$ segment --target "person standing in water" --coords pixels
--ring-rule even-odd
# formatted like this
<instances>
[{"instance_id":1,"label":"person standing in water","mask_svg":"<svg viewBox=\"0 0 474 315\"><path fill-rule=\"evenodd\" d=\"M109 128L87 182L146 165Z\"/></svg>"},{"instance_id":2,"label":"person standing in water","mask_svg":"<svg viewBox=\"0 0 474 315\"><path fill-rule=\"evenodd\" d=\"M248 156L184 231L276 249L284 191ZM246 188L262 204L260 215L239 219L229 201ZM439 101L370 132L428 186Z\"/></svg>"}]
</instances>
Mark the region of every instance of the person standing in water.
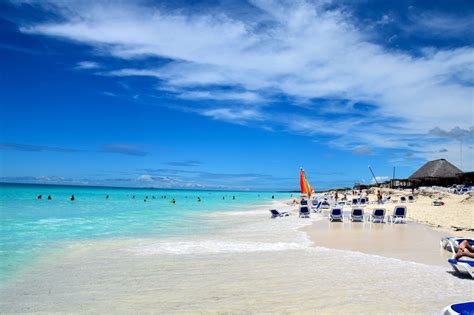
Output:
<instances>
[{"instance_id":1,"label":"person standing in water","mask_svg":"<svg viewBox=\"0 0 474 315\"><path fill-rule=\"evenodd\" d=\"M42 195L40 195L42 194L38 195L37 199L42 199Z\"/></svg>"},{"instance_id":2,"label":"person standing in water","mask_svg":"<svg viewBox=\"0 0 474 315\"><path fill-rule=\"evenodd\" d=\"M51 194L50 196L49 194L47 199L49 200L52 200Z\"/></svg>"},{"instance_id":3,"label":"person standing in water","mask_svg":"<svg viewBox=\"0 0 474 315\"><path fill-rule=\"evenodd\" d=\"M74 194L73 196L72 194L70 200L73 201L75 200Z\"/></svg>"},{"instance_id":4,"label":"person standing in water","mask_svg":"<svg viewBox=\"0 0 474 315\"><path fill-rule=\"evenodd\" d=\"M109 195L107 195L106 197L107 201L109 199Z\"/></svg>"},{"instance_id":5,"label":"person standing in water","mask_svg":"<svg viewBox=\"0 0 474 315\"><path fill-rule=\"evenodd\" d=\"M201 199L198 195L197 200L199 202L201 202Z\"/></svg>"},{"instance_id":6,"label":"person standing in water","mask_svg":"<svg viewBox=\"0 0 474 315\"><path fill-rule=\"evenodd\" d=\"M171 203L176 204L176 201L174 197L171 202Z\"/></svg>"},{"instance_id":7,"label":"person standing in water","mask_svg":"<svg viewBox=\"0 0 474 315\"><path fill-rule=\"evenodd\" d=\"M274 199L274 195L273 194L271 199Z\"/></svg>"}]
</instances>

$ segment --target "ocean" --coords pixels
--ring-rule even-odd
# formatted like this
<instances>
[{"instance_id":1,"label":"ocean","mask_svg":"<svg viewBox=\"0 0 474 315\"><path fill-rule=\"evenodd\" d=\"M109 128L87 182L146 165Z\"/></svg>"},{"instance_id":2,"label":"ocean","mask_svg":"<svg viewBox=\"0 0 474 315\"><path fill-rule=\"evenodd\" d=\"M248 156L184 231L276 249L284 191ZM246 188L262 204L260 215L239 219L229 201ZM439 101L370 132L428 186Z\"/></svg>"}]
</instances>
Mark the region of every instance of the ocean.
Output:
<instances>
[{"instance_id":1,"label":"ocean","mask_svg":"<svg viewBox=\"0 0 474 315\"><path fill-rule=\"evenodd\" d=\"M175 190L67 186L9 184L0 184L0 212L1 218L0 241L0 283L13 277L27 267L33 265L39 259L53 256L71 244L86 240L106 240L149 238L164 240L179 237L193 238L195 236L209 235L228 226L212 216L213 212L237 212L248 207L271 202L273 197L277 200L290 198L291 193L263 192ZM70 200L72 194L75 198L74 202ZM37 199L40 194L43 199ZM176 203L171 202L174 197ZM50 194L52 199L47 199Z\"/></svg>"}]
</instances>

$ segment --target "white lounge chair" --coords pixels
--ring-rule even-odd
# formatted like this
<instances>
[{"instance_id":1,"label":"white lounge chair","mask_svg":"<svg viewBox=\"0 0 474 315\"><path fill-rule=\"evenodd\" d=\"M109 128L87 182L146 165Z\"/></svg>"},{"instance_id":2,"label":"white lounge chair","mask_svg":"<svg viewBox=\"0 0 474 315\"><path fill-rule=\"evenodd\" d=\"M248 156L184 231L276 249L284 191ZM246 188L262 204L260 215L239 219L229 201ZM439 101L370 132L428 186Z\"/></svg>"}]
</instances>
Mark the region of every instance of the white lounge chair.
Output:
<instances>
[{"instance_id":1,"label":"white lounge chair","mask_svg":"<svg viewBox=\"0 0 474 315\"><path fill-rule=\"evenodd\" d=\"M466 259L462 259L462 258L457 260L455 259L448 259L448 261L451 265L453 269L457 272L468 275L472 278L474 278L474 260Z\"/></svg>"},{"instance_id":2,"label":"white lounge chair","mask_svg":"<svg viewBox=\"0 0 474 315\"><path fill-rule=\"evenodd\" d=\"M403 203L407 202L406 201L406 197L402 196L400 198L400 202Z\"/></svg>"},{"instance_id":3,"label":"white lounge chair","mask_svg":"<svg viewBox=\"0 0 474 315\"><path fill-rule=\"evenodd\" d=\"M409 195L408 198L408 202L412 203L416 200L415 199L413 195Z\"/></svg>"},{"instance_id":4,"label":"white lounge chair","mask_svg":"<svg viewBox=\"0 0 474 315\"><path fill-rule=\"evenodd\" d=\"M275 209L270 209L272 210L268 210L271 212L272 216L271 218L282 217L289 216L289 212L287 211L279 212L279 211Z\"/></svg>"},{"instance_id":5,"label":"white lounge chair","mask_svg":"<svg viewBox=\"0 0 474 315\"><path fill-rule=\"evenodd\" d=\"M470 246L474 246L474 239L463 238L447 237L443 237L440 241L440 247L445 249L453 253L454 254L456 254L458 250L461 243L465 240L467 240Z\"/></svg>"},{"instance_id":6,"label":"white lounge chair","mask_svg":"<svg viewBox=\"0 0 474 315\"><path fill-rule=\"evenodd\" d=\"M321 204L317 201L319 200L312 200L311 203L311 210L316 213L320 211L319 204Z\"/></svg>"},{"instance_id":7,"label":"white lounge chair","mask_svg":"<svg viewBox=\"0 0 474 315\"><path fill-rule=\"evenodd\" d=\"M343 213L341 208L332 208L329 215L329 221L333 222L334 221L343 221Z\"/></svg>"},{"instance_id":8,"label":"white lounge chair","mask_svg":"<svg viewBox=\"0 0 474 315\"><path fill-rule=\"evenodd\" d=\"M396 206L394 209L393 213L390 217L389 215L389 221L392 223L406 223L407 208L404 206Z\"/></svg>"},{"instance_id":9,"label":"white lounge chair","mask_svg":"<svg viewBox=\"0 0 474 315\"><path fill-rule=\"evenodd\" d=\"M363 222L364 220L364 212L362 209L358 208L353 208L351 212L351 216L350 218L352 222Z\"/></svg>"},{"instance_id":10,"label":"white lounge chair","mask_svg":"<svg viewBox=\"0 0 474 315\"><path fill-rule=\"evenodd\" d=\"M469 314L473 314L474 312L474 302L463 302L461 303L457 303L446 306L443 310L441 314L442 315L456 315Z\"/></svg>"},{"instance_id":11,"label":"white lounge chair","mask_svg":"<svg viewBox=\"0 0 474 315\"><path fill-rule=\"evenodd\" d=\"M380 223L384 223L385 215L386 210L383 208L375 208L369 218L369 221L374 223L378 222Z\"/></svg>"},{"instance_id":12,"label":"white lounge chair","mask_svg":"<svg viewBox=\"0 0 474 315\"><path fill-rule=\"evenodd\" d=\"M308 207L306 206L301 206L299 212L299 217L308 218L310 217L310 212Z\"/></svg>"}]
</instances>

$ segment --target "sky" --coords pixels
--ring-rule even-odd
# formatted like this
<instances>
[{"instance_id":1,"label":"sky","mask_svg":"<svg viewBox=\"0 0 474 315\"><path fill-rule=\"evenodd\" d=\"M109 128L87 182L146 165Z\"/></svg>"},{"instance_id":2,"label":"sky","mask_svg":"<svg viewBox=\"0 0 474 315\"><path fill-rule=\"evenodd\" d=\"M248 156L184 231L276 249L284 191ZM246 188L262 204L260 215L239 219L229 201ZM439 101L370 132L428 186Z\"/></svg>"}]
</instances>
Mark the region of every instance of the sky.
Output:
<instances>
[{"instance_id":1,"label":"sky","mask_svg":"<svg viewBox=\"0 0 474 315\"><path fill-rule=\"evenodd\" d=\"M298 189L299 167L303 166L311 184L318 190L373 182L369 164L380 181L393 177L404 179L429 160L445 158L464 171L474 171L474 5L472 1L264 1L91 1L17 0L0 2L0 182L9 182L204 189L280 190Z\"/></svg>"}]
</instances>

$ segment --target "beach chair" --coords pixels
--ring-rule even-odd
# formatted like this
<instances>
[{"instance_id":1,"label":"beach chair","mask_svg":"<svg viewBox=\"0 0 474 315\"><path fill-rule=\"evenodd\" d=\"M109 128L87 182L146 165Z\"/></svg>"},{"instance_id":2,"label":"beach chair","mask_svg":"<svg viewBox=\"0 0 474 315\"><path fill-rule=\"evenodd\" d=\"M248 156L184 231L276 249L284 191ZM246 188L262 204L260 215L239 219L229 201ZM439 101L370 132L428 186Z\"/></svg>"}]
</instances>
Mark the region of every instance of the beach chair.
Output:
<instances>
[{"instance_id":1,"label":"beach chair","mask_svg":"<svg viewBox=\"0 0 474 315\"><path fill-rule=\"evenodd\" d=\"M406 223L407 208L404 206L396 206L392 215L390 216L389 217L389 221L392 223Z\"/></svg>"},{"instance_id":2,"label":"beach chair","mask_svg":"<svg viewBox=\"0 0 474 315\"><path fill-rule=\"evenodd\" d=\"M374 223L378 222L380 223L384 223L385 215L385 209L383 208L377 208L375 209L374 209L372 214L370 215L369 220L369 221Z\"/></svg>"},{"instance_id":3,"label":"beach chair","mask_svg":"<svg viewBox=\"0 0 474 315\"><path fill-rule=\"evenodd\" d=\"M401 203L405 203L406 201L406 197L402 196L401 198L400 196L400 201Z\"/></svg>"},{"instance_id":4,"label":"beach chair","mask_svg":"<svg viewBox=\"0 0 474 315\"><path fill-rule=\"evenodd\" d=\"M364 220L364 212L362 209L358 208L353 208L351 212L351 216L350 218L352 222L363 222Z\"/></svg>"},{"instance_id":5,"label":"beach chair","mask_svg":"<svg viewBox=\"0 0 474 315\"><path fill-rule=\"evenodd\" d=\"M330 222L337 221L343 221L343 213L341 208L332 208L329 215L329 220Z\"/></svg>"},{"instance_id":6,"label":"beach chair","mask_svg":"<svg viewBox=\"0 0 474 315\"><path fill-rule=\"evenodd\" d=\"M307 206L308 205L308 201L306 199L302 199L300 203L301 206Z\"/></svg>"},{"instance_id":7,"label":"beach chair","mask_svg":"<svg viewBox=\"0 0 474 315\"><path fill-rule=\"evenodd\" d=\"M464 259L457 259L459 260L453 259L448 259L448 261L451 265L454 270L462 274L468 275L472 278L474 278L474 260Z\"/></svg>"},{"instance_id":8,"label":"beach chair","mask_svg":"<svg viewBox=\"0 0 474 315\"><path fill-rule=\"evenodd\" d=\"M440 247L455 254L456 254L458 250L461 243L465 240L467 240L470 246L474 246L474 239L463 238L447 237L443 237L440 241Z\"/></svg>"},{"instance_id":9,"label":"beach chair","mask_svg":"<svg viewBox=\"0 0 474 315\"><path fill-rule=\"evenodd\" d=\"M452 304L447 306L442 310L441 315L457 315L470 314L474 314L474 302L461 302L463 303L458 303Z\"/></svg>"},{"instance_id":10,"label":"beach chair","mask_svg":"<svg viewBox=\"0 0 474 315\"><path fill-rule=\"evenodd\" d=\"M316 200L312 200L311 203L311 210L316 213L317 212L319 211L319 207L318 207L320 203Z\"/></svg>"},{"instance_id":11,"label":"beach chair","mask_svg":"<svg viewBox=\"0 0 474 315\"><path fill-rule=\"evenodd\" d=\"M303 206L301 207L300 208L299 213L299 217L308 218L310 217L310 212L308 207L307 206Z\"/></svg>"},{"instance_id":12,"label":"beach chair","mask_svg":"<svg viewBox=\"0 0 474 315\"><path fill-rule=\"evenodd\" d=\"M352 204L351 205L353 206L358 205L358 199L357 198L353 198L352 200Z\"/></svg>"},{"instance_id":13,"label":"beach chair","mask_svg":"<svg viewBox=\"0 0 474 315\"><path fill-rule=\"evenodd\" d=\"M272 216L271 218L273 218L289 216L289 212L285 211L283 212L279 212L279 211L275 209L270 209L272 210L268 210L271 212Z\"/></svg>"},{"instance_id":14,"label":"beach chair","mask_svg":"<svg viewBox=\"0 0 474 315\"><path fill-rule=\"evenodd\" d=\"M321 202L320 209L330 209L330 205L328 201L325 200Z\"/></svg>"},{"instance_id":15,"label":"beach chair","mask_svg":"<svg viewBox=\"0 0 474 315\"><path fill-rule=\"evenodd\" d=\"M359 205L362 206L366 206L367 202L366 203L366 198L361 198L359 202Z\"/></svg>"},{"instance_id":16,"label":"beach chair","mask_svg":"<svg viewBox=\"0 0 474 315\"><path fill-rule=\"evenodd\" d=\"M410 195L408 197L408 202L413 203L415 200L414 196Z\"/></svg>"}]
</instances>

